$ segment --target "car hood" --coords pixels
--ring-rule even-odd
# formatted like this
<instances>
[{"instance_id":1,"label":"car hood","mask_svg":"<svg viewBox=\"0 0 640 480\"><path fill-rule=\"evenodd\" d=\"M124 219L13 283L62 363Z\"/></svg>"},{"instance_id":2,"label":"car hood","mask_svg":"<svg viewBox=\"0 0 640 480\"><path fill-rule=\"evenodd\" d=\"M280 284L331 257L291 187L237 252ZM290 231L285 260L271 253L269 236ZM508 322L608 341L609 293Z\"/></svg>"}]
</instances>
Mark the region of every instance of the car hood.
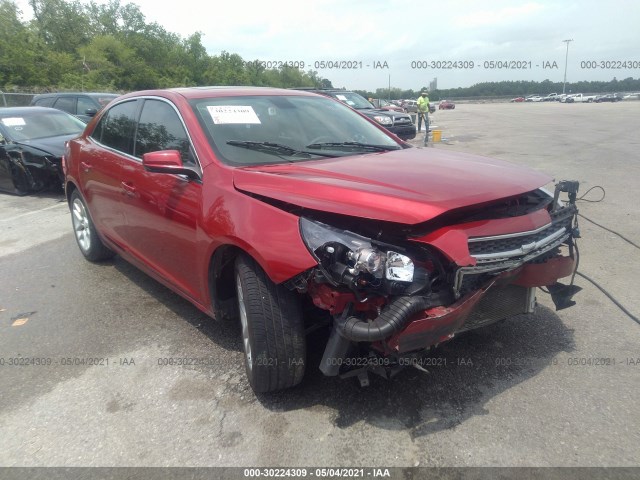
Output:
<instances>
[{"instance_id":1,"label":"car hood","mask_svg":"<svg viewBox=\"0 0 640 480\"><path fill-rule=\"evenodd\" d=\"M82 132L73 134L39 139L25 140L15 143L31 147L57 157L61 157L63 155L64 151L65 142L79 136Z\"/></svg>"},{"instance_id":2,"label":"car hood","mask_svg":"<svg viewBox=\"0 0 640 480\"><path fill-rule=\"evenodd\" d=\"M409 224L416 224L430 220L448 211L498 200L531 191L552 181L548 175L502 161L468 154L430 149L409 148L403 150L287 164L238 168L234 172L234 185L238 190L310 209L357 217Z\"/></svg>"},{"instance_id":3,"label":"car hood","mask_svg":"<svg viewBox=\"0 0 640 480\"><path fill-rule=\"evenodd\" d=\"M408 116L406 113L400 111L388 110L377 108L361 108L356 110L365 114L372 115L377 115Z\"/></svg>"}]
</instances>

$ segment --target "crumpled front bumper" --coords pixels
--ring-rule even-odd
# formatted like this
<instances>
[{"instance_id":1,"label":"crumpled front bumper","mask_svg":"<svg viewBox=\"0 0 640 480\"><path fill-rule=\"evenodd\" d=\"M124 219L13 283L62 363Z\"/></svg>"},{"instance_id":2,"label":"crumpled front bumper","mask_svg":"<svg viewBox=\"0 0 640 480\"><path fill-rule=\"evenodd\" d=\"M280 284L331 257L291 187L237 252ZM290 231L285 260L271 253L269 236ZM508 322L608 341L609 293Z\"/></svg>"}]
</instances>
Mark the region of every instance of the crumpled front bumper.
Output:
<instances>
[{"instance_id":1,"label":"crumpled front bumper","mask_svg":"<svg viewBox=\"0 0 640 480\"><path fill-rule=\"evenodd\" d=\"M504 272L488 282L479 289L469 293L451 305L431 308L415 316L404 329L377 345L386 353L405 353L423 349L451 339L456 333L481 327L514 315L533 312L535 305L535 289L539 286L543 286L555 283L559 279L571 275L575 268L575 260L567 255L566 257L554 257L543 263L527 264L514 271Z\"/></svg>"}]
</instances>

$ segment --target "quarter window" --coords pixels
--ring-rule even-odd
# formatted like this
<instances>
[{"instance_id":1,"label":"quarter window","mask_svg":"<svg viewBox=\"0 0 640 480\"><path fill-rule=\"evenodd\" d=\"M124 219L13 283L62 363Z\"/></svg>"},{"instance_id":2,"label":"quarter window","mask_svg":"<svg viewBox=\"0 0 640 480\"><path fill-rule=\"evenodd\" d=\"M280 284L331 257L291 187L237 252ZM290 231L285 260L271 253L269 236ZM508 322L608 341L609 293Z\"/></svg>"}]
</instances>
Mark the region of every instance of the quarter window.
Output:
<instances>
[{"instance_id":1,"label":"quarter window","mask_svg":"<svg viewBox=\"0 0 640 480\"><path fill-rule=\"evenodd\" d=\"M54 102L55 98L51 97L49 98L45 98L36 100L34 103L36 106L47 107L52 107L52 106Z\"/></svg>"}]
</instances>

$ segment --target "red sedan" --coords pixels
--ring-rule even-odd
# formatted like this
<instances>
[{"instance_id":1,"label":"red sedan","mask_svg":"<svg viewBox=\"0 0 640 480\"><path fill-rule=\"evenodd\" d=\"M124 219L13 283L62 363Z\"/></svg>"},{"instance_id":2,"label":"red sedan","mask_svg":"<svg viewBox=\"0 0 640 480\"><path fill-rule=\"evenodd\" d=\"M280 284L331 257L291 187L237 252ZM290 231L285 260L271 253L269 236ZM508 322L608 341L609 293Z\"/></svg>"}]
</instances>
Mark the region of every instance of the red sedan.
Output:
<instances>
[{"instance_id":1,"label":"red sedan","mask_svg":"<svg viewBox=\"0 0 640 480\"><path fill-rule=\"evenodd\" d=\"M438 110L449 109L455 109L455 105L453 102L446 100L442 100L439 104L438 108L440 109Z\"/></svg>"},{"instance_id":2,"label":"red sedan","mask_svg":"<svg viewBox=\"0 0 640 480\"><path fill-rule=\"evenodd\" d=\"M90 261L102 261L117 253L213 317L240 322L248 382L256 392L266 392L292 387L301 381L305 372L307 332L326 328L328 337L319 367L323 374L357 376L365 385L370 371L386 376L414 360L416 354L461 332L534 309L536 286L549 286L560 309L568 306L575 289L562 286L557 279L571 275L577 264L574 234L576 182L560 183L555 196L540 188L552 179L547 175L504 162L446 150L414 148L338 100L302 91L261 88L224 87L144 91L121 96L93 118L81 136L69 142L64 156L65 184L76 240L82 254ZM556 201L563 190L571 195L567 204Z\"/></svg>"}]
</instances>

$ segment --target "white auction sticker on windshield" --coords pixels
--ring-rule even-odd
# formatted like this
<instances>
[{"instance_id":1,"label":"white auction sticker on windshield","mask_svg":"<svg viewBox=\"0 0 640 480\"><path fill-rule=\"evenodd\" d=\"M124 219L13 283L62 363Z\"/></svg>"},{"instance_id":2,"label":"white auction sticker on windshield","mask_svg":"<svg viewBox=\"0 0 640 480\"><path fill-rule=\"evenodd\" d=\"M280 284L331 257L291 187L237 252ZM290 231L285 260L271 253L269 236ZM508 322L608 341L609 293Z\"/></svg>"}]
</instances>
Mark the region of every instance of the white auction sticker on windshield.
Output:
<instances>
[{"instance_id":1,"label":"white auction sticker on windshield","mask_svg":"<svg viewBox=\"0 0 640 480\"><path fill-rule=\"evenodd\" d=\"M8 118L3 118L2 121L3 124L8 127L21 126L27 125L26 124L24 118L16 117L12 117Z\"/></svg>"},{"instance_id":2,"label":"white auction sticker on windshield","mask_svg":"<svg viewBox=\"0 0 640 480\"><path fill-rule=\"evenodd\" d=\"M251 106L208 106L207 108L213 120L214 124L261 124L260 120Z\"/></svg>"},{"instance_id":3,"label":"white auction sticker on windshield","mask_svg":"<svg viewBox=\"0 0 640 480\"><path fill-rule=\"evenodd\" d=\"M340 94L336 94L336 98L344 102L348 101L347 100L346 96Z\"/></svg>"}]
</instances>

